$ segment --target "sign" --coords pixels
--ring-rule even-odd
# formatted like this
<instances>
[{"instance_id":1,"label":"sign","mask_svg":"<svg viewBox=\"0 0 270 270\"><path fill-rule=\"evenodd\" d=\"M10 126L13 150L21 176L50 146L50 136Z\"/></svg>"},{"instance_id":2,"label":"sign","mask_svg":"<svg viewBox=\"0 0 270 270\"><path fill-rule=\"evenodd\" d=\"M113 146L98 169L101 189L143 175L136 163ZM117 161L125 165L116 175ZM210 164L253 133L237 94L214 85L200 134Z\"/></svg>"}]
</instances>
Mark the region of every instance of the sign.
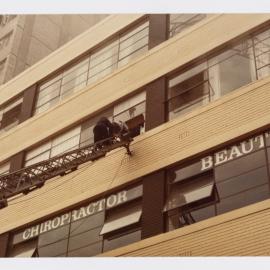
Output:
<instances>
[{"instance_id":1,"label":"sign","mask_svg":"<svg viewBox=\"0 0 270 270\"><path fill-rule=\"evenodd\" d=\"M201 159L201 171L205 171L206 170L235 159L246 155L250 153L265 147L265 142L264 135L266 139L266 140L270 138L270 133L269 131L265 133L258 136L253 137L248 140L243 141L239 144L238 145L234 145L231 147L227 149L225 149L215 153L215 154Z\"/></svg>"},{"instance_id":2,"label":"sign","mask_svg":"<svg viewBox=\"0 0 270 270\"><path fill-rule=\"evenodd\" d=\"M16 244L28 240L41 234L58 228L86 217L93 215L106 209L110 209L117 206L139 197L142 196L142 185L130 189L121 191L115 194L113 194L106 198L107 199L103 198L94 202L89 203L89 204L78 209L61 215L49 220L26 229L18 234L14 235L13 244Z\"/></svg>"}]
</instances>

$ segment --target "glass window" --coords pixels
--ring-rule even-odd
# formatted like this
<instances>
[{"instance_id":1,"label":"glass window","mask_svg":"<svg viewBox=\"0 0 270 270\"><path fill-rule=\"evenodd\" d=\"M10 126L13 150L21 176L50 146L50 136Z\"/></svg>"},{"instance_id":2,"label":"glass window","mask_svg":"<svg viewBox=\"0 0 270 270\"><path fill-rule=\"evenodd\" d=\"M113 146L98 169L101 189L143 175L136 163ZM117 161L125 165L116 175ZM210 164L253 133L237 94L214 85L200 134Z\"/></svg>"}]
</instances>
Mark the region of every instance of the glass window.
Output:
<instances>
[{"instance_id":1,"label":"glass window","mask_svg":"<svg viewBox=\"0 0 270 270\"><path fill-rule=\"evenodd\" d=\"M102 235L115 231L133 224L135 224L139 222L142 214L142 210L141 203L136 202L132 203L131 203L110 211L107 216L105 222L105 223L100 233Z\"/></svg>"},{"instance_id":2,"label":"glass window","mask_svg":"<svg viewBox=\"0 0 270 270\"><path fill-rule=\"evenodd\" d=\"M15 245L12 249L11 253L10 253L9 257L25 257L27 258L31 257L35 257L36 250L37 246L37 239L32 239L34 240L29 241L19 244Z\"/></svg>"},{"instance_id":3,"label":"glass window","mask_svg":"<svg viewBox=\"0 0 270 270\"><path fill-rule=\"evenodd\" d=\"M98 213L82 219L71 223L70 235L72 236L89 230L100 226L104 224L105 214L104 210L103 212Z\"/></svg>"},{"instance_id":4,"label":"glass window","mask_svg":"<svg viewBox=\"0 0 270 270\"><path fill-rule=\"evenodd\" d=\"M263 168L256 169L251 171L229 179L218 183L217 184L218 191L220 198L228 197L229 196L255 187L260 185L265 184L268 182L267 168L265 167L261 167Z\"/></svg>"},{"instance_id":5,"label":"glass window","mask_svg":"<svg viewBox=\"0 0 270 270\"><path fill-rule=\"evenodd\" d=\"M10 168L10 162L6 162L1 164L0 165L0 175L3 175L8 173Z\"/></svg>"},{"instance_id":6,"label":"glass window","mask_svg":"<svg viewBox=\"0 0 270 270\"><path fill-rule=\"evenodd\" d=\"M72 93L76 90L77 91L85 86L86 86L87 79L89 66L89 56L88 58L83 61L82 61L70 68L66 71L63 74L61 90L61 94L62 98L67 96Z\"/></svg>"},{"instance_id":7,"label":"glass window","mask_svg":"<svg viewBox=\"0 0 270 270\"><path fill-rule=\"evenodd\" d=\"M234 90L255 80L256 80L256 74L251 40L245 40L240 44L210 59L208 63L209 65L209 78L211 86L214 92L214 99L224 95Z\"/></svg>"},{"instance_id":8,"label":"glass window","mask_svg":"<svg viewBox=\"0 0 270 270\"><path fill-rule=\"evenodd\" d=\"M146 22L137 27L132 31L127 32L129 33L123 35L120 37L119 58L119 66L122 66L126 64L132 59L136 56L136 57L140 55L148 50L149 28L149 22Z\"/></svg>"},{"instance_id":9,"label":"glass window","mask_svg":"<svg viewBox=\"0 0 270 270\"><path fill-rule=\"evenodd\" d=\"M104 241L103 253L104 252L111 250L127 245L141 240L141 230L137 230L131 230L130 232L126 232L126 233L116 238L112 238L106 239Z\"/></svg>"},{"instance_id":10,"label":"glass window","mask_svg":"<svg viewBox=\"0 0 270 270\"><path fill-rule=\"evenodd\" d=\"M81 126L77 126L79 127L73 128L74 129L68 131L52 140L52 144L51 155L50 157L53 157L68 151L75 149L79 147L80 137Z\"/></svg>"},{"instance_id":11,"label":"glass window","mask_svg":"<svg viewBox=\"0 0 270 270\"><path fill-rule=\"evenodd\" d=\"M197 23L203 19L207 17L207 15L205 14L170 14L170 37L174 36L175 34L179 33Z\"/></svg>"},{"instance_id":12,"label":"glass window","mask_svg":"<svg viewBox=\"0 0 270 270\"><path fill-rule=\"evenodd\" d=\"M102 227L99 227L77 235L69 238L69 251L83 247L87 246L90 244L91 244L102 241L103 238L100 234Z\"/></svg>"},{"instance_id":13,"label":"glass window","mask_svg":"<svg viewBox=\"0 0 270 270\"><path fill-rule=\"evenodd\" d=\"M69 225L68 225L61 227L57 229L53 230L50 231L39 235L38 245L41 246L47 245L51 243L56 242L60 240L62 240L68 237L69 233Z\"/></svg>"},{"instance_id":14,"label":"glass window","mask_svg":"<svg viewBox=\"0 0 270 270\"><path fill-rule=\"evenodd\" d=\"M41 145L31 150L26 153L25 164L25 166L29 166L31 165L53 157L64 153L68 151L70 151L79 147L81 126L78 126L58 136L52 140L44 143Z\"/></svg>"},{"instance_id":15,"label":"glass window","mask_svg":"<svg viewBox=\"0 0 270 270\"><path fill-rule=\"evenodd\" d=\"M196 178L196 181L190 181L186 183L178 183L171 186L169 194L164 210L165 211L171 210L176 208L185 206L194 202L198 201L202 199L208 198L213 194L214 190L214 185L213 178L207 174Z\"/></svg>"},{"instance_id":16,"label":"glass window","mask_svg":"<svg viewBox=\"0 0 270 270\"><path fill-rule=\"evenodd\" d=\"M204 69L206 67L204 63L199 66L180 75L175 76L169 80L168 101L169 119L172 119L180 115L190 111L200 106L209 102L210 98L210 90L208 82L207 73Z\"/></svg>"},{"instance_id":17,"label":"glass window","mask_svg":"<svg viewBox=\"0 0 270 270\"><path fill-rule=\"evenodd\" d=\"M223 164L215 167L215 177L216 181L220 181L245 173L252 170L266 165L265 150L261 150L254 153Z\"/></svg>"},{"instance_id":18,"label":"glass window","mask_svg":"<svg viewBox=\"0 0 270 270\"><path fill-rule=\"evenodd\" d=\"M73 251L69 251L68 254L69 257L87 257L96 255L102 252L102 242L97 242L99 243L92 244L86 247L81 248Z\"/></svg>"},{"instance_id":19,"label":"glass window","mask_svg":"<svg viewBox=\"0 0 270 270\"><path fill-rule=\"evenodd\" d=\"M259 79L263 78L269 75L270 73L270 30L268 30L253 37L256 63L258 78Z\"/></svg>"},{"instance_id":20,"label":"glass window","mask_svg":"<svg viewBox=\"0 0 270 270\"><path fill-rule=\"evenodd\" d=\"M92 83L101 78L109 74L114 70L115 70L117 66L119 41L115 40L105 47L90 55L90 65L88 83Z\"/></svg>"},{"instance_id":21,"label":"glass window","mask_svg":"<svg viewBox=\"0 0 270 270\"><path fill-rule=\"evenodd\" d=\"M255 203L269 198L269 185L267 184L265 185L259 186L255 188L237 194L223 199L221 199L220 203L217 204L217 210L218 214L220 214L236 209L243 207L247 205Z\"/></svg>"},{"instance_id":22,"label":"glass window","mask_svg":"<svg viewBox=\"0 0 270 270\"><path fill-rule=\"evenodd\" d=\"M179 181L174 184L169 184L168 189L168 196L164 208L164 212L166 212L166 221L167 230L173 230L180 227L194 223L201 220L215 216L215 204L218 200L218 196L213 177L213 173L211 170L210 172L204 173L191 179ZM173 183L173 182L169 175L168 181L169 183Z\"/></svg>"},{"instance_id":23,"label":"glass window","mask_svg":"<svg viewBox=\"0 0 270 270\"><path fill-rule=\"evenodd\" d=\"M64 239L66 240L59 241L52 244L51 244L41 247L38 248L38 253L40 257L51 257L58 256L64 254L66 254L67 250L68 239Z\"/></svg>"},{"instance_id":24,"label":"glass window","mask_svg":"<svg viewBox=\"0 0 270 270\"><path fill-rule=\"evenodd\" d=\"M36 104L35 107L35 113L39 113L48 109L56 104L60 99L60 94L62 78L62 74L59 74L59 75L48 81L40 86L38 91Z\"/></svg>"},{"instance_id":25,"label":"glass window","mask_svg":"<svg viewBox=\"0 0 270 270\"><path fill-rule=\"evenodd\" d=\"M0 130L4 130L6 131L10 129L19 124L19 119L21 112L21 108L23 99L24 98L20 97L15 100L2 107L0 110Z\"/></svg>"},{"instance_id":26,"label":"glass window","mask_svg":"<svg viewBox=\"0 0 270 270\"><path fill-rule=\"evenodd\" d=\"M202 168L201 161L197 162L187 166L178 166L167 171L168 182L172 184L173 183L179 182L181 181L189 178L200 174L202 173L201 168Z\"/></svg>"},{"instance_id":27,"label":"glass window","mask_svg":"<svg viewBox=\"0 0 270 270\"><path fill-rule=\"evenodd\" d=\"M268 146L270 146L270 131L266 131L268 132L265 132L265 137L267 147Z\"/></svg>"},{"instance_id":28,"label":"glass window","mask_svg":"<svg viewBox=\"0 0 270 270\"><path fill-rule=\"evenodd\" d=\"M144 91L114 106L113 119L114 121L119 122L125 122L128 126L130 130L134 130L134 136L136 136L144 132L144 124L146 105L145 101L146 99L146 92Z\"/></svg>"}]
</instances>

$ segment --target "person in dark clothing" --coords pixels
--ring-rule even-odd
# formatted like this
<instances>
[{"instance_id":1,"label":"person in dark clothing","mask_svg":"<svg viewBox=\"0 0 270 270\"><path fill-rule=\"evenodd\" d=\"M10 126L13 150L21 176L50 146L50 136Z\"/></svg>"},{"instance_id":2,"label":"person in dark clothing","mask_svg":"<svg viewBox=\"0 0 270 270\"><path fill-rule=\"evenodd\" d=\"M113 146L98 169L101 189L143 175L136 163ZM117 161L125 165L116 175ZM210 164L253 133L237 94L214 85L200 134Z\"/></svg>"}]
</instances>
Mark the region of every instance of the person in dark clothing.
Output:
<instances>
[{"instance_id":1,"label":"person in dark clothing","mask_svg":"<svg viewBox=\"0 0 270 270\"><path fill-rule=\"evenodd\" d=\"M95 126L93 130L94 136L94 143L99 145L97 145L97 147L101 147L105 145L107 145L111 142L105 140L111 138L113 135L113 126L109 119L105 117L101 117Z\"/></svg>"}]
</instances>

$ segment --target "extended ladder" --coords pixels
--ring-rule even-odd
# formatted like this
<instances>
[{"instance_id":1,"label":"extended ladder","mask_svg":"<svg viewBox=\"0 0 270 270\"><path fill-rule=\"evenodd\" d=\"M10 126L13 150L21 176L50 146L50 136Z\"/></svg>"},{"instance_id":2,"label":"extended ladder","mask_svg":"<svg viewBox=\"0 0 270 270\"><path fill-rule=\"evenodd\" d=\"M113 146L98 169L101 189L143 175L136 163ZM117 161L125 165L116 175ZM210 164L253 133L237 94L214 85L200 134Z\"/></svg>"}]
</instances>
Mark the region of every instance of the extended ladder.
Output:
<instances>
[{"instance_id":1,"label":"extended ladder","mask_svg":"<svg viewBox=\"0 0 270 270\"><path fill-rule=\"evenodd\" d=\"M94 161L106 155L106 153L119 147L125 147L127 151L127 154L131 155L129 147L132 140L133 140L129 133L128 133L118 138L110 138L103 141L73 150L60 155L24 168L17 171L0 176L0 209L8 206L7 199L21 193L26 194L34 190L43 186L46 181L56 176L60 175L62 176L72 171L76 170L79 165L89 161Z\"/></svg>"}]
</instances>

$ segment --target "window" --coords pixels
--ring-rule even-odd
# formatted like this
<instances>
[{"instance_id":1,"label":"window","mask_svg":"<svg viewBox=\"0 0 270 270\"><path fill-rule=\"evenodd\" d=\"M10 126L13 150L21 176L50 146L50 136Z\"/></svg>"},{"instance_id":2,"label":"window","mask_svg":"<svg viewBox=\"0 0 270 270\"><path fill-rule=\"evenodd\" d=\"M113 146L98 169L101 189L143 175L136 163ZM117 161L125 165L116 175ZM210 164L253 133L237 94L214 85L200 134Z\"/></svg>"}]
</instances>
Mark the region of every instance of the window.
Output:
<instances>
[{"instance_id":1,"label":"window","mask_svg":"<svg viewBox=\"0 0 270 270\"><path fill-rule=\"evenodd\" d=\"M9 103L5 106L2 107L2 109L0 109L0 130L5 131L6 131L14 127L19 124L19 119L21 111L22 101L23 100L20 96L20 98L18 98L14 101Z\"/></svg>"},{"instance_id":2,"label":"window","mask_svg":"<svg viewBox=\"0 0 270 270\"><path fill-rule=\"evenodd\" d=\"M208 75L206 70L206 64L204 63L180 75L175 76L169 80L168 99L168 111L170 120L180 115L190 111L204 104L207 104L210 100L211 91L208 80Z\"/></svg>"},{"instance_id":3,"label":"window","mask_svg":"<svg viewBox=\"0 0 270 270\"><path fill-rule=\"evenodd\" d=\"M84 57L70 67L66 68L57 75L43 83L39 86L35 108L35 114L45 111L54 106L61 100L67 97L71 94L82 89L88 84L93 83L113 72L118 67L125 65L135 57L136 57L148 50L148 46L149 22L143 22L127 32L123 33L107 42L107 44L92 51L88 56Z\"/></svg>"},{"instance_id":4,"label":"window","mask_svg":"<svg viewBox=\"0 0 270 270\"><path fill-rule=\"evenodd\" d=\"M119 50L119 60L118 66L122 66L126 64L135 57L139 56L140 55L148 50L149 28L149 22L147 21L134 29L130 31L130 30L126 33L121 35L120 38L119 43L120 41Z\"/></svg>"},{"instance_id":5,"label":"window","mask_svg":"<svg viewBox=\"0 0 270 270\"><path fill-rule=\"evenodd\" d=\"M253 39L254 49L256 62L257 72L258 79L264 78L270 74L270 30L268 30L253 37Z\"/></svg>"},{"instance_id":6,"label":"window","mask_svg":"<svg viewBox=\"0 0 270 270\"><path fill-rule=\"evenodd\" d=\"M142 208L141 201L135 201L128 204L123 205L113 209L107 212L105 222L100 234L104 236L104 252L136 241L139 241L141 238L140 220L142 213Z\"/></svg>"},{"instance_id":7,"label":"window","mask_svg":"<svg viewBox=\"0 0 270 270\"><path fill-rule=\"evenodd\" d=\"M213 89L215 94L214 98L217 98L226 94L233 90L234 90L255 80L256 80L256 74L251 40L245 40L238 45L231 48L232 49L227 50L212 58L208 60L209 70L209 77L210 83Z\"/></svg>"},{"instance_id":8,"label":"window","mask_svg":"<svg viewBox=\"0 0 270 270\"><path fill-rule=\"evenodd\" d=\"M121 121L126 123L128 126L131 132L133 137L138 135L144 132L145 110L145 108L146 92L144 91L140 93L114 106L113 119L114 121L119 122Z\"/></svg>"},{"instance_id":9,"label":"window","mask_svg":"<svg viewBox=\"0 0 270 270\"><path fill-rule=\"evenodd\" d=\"M95 214L77 221L71 223L70 231L70 235L68 249L68 256L77 256L84 257L93 256L97 254L102 252L103 238L100 234L100 232L104 223L105 211L102 211Z\"/></svg>"},{"instance_id":10,"label":"window","mask_svg":"<svg viewBox=\"0 0 270 270\"><path fill-rule=\"evenodd\" d=\"M168 194L166 203L164 207L164 211L167 217L167 229L172 230L183 226L188 225L201 220L215 215L214 205L218 200L218 196L215 184L213 174L213 170L208 172L204 173L188 179L175 181L171 179L169 179ZM177 179L177 174L175 174L175 179Z\"/></svg>"},{"instance_id":11,"label":"window","mask_svg":"<svg viewBox=\"0 0 270 270\"><path fill-rule=\"evenodd\" d=\"M197 23L203 19L207 17L207 14L170 14L170 38L178 33L179 33Z\"/></svg>"},{"instance_id":12,"label":"window","mask_svg":"<svg viewBox=\"0 0 270 270\"><path fill-rule=\"evenodd\" d=\"M25 166L29 166L31 165L50 158L64 153L68 151L70 151L79 147L80 139L80 135L81 127L79 126L77 127L72 129L58 136L52 140L41 145L31 150L26 153L25 162Z\"/></svg>"},{"instance_id":13,"label":"window","mask_svg":"<svg viewBox=\"0 0 270 270\"><path fill-rule=\"evenodd\" d=\"M201 63L186 71L182 71L182 72L169 79L168 86L168 119L170 120L220 97L232 91L257 79L253 48L253 44L251 39L247 39L235 46L220 53L213 57L209 57L206 62Z\"/></svg>"},{"instance_id":14,"label":"window","mask_svg":"<svg viewBox=\"0 0 270 270\"><path fill-rule=\"evenodd\" d=\"M3 175L9 172L10 166L10 162L6 162L1 164L0 165L0 175Z\"/></svg>"},{"instance_id":15,"label":"window","mask_svg":"<svg viewBox=\"0 0 270 270\"><path fill-rule=\"evenodd\" d=\"M9 255L9 257L27 257L25 258L34 257L38 257L37 246L37 239L32 239L32 240L15 245Z\"/></svg>"}]
</instances>

